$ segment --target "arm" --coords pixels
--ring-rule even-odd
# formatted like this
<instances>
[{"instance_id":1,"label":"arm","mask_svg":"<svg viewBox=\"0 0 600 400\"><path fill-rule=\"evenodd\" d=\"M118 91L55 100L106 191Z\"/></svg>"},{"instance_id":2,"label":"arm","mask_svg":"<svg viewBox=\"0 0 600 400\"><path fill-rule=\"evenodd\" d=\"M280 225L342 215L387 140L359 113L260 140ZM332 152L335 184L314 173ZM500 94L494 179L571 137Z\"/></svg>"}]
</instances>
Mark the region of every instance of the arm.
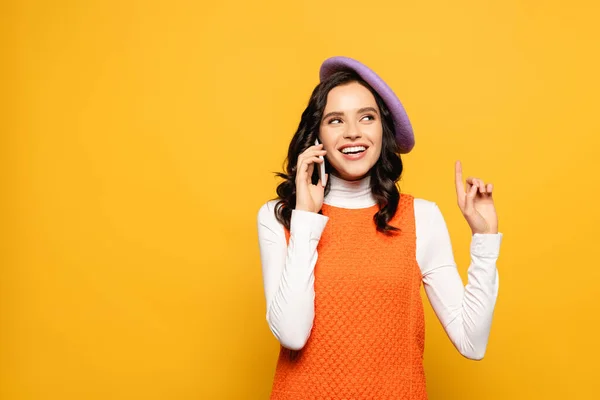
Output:
<instances>
[{"instance_id":1,"label":"arm","mask_svg":"<svg viewBox=\"0 0 600 400\"><path fill-rule=\"evenodd\" d=\"M286 242L284 227L277 220L274 213L275 201L269 201L260 208L257 219L260 253L267 310L266 317L270 329L282 346L294 350L298 350L304 347L312 329L314 317L314 269L318 256L316 248L329 217L307 211L293 210L291 220L289 246Z\"/></svg>"},{"instance_id":2,"label":"arm","mask_svg":"<svg viewBox=\"0 0 600 400\"><path fill-rule=\"evenodd\" d=\"M503 233L491 234L473 234L470 247L471 261L468 271L468 283L464 287L454 260L452 247L447 227L441 212L435 203L428 202L422 205L417 225L417 256L422 273L426 293L437 316L453 344L462 355L470 359L481 360L485 353L490 332L493 314L498 292L499 280L496 265Z\"/></svg>"}]
</instances>

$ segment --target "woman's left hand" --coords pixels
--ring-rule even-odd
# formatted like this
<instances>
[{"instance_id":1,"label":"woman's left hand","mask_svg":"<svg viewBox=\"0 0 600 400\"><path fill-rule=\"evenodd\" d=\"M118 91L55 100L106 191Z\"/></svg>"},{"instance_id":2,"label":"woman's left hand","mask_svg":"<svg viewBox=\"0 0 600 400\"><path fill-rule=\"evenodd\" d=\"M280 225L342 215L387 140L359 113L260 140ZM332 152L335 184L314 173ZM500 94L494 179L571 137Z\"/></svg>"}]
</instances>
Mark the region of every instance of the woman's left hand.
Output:
<instances>
[{"instance_id":1,"label":"woman's left hand","mask_svg":"<svg viewBox=\"0 0 600 400\"><path fill-rule=\"evenodd\" d=\"M466 191L462 180L462 166L460 161L456 161L455 166L456 189L458 205L469 225L473 234L477 233L486 234L494 234L498 233L498 220L492 196L493 185L490 183L485 184L483 180L472 177L466 179L467 186Z\"/></svg>"}]
</instances>

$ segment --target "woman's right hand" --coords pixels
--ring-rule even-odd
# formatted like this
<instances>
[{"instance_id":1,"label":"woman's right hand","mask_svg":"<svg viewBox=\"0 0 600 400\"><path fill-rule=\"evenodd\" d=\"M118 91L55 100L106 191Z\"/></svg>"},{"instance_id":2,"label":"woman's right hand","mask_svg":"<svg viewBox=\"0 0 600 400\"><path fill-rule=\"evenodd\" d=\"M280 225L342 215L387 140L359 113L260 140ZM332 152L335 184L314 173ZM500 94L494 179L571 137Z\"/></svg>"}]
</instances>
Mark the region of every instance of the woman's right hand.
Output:
<instances>
[{"instance_id":1,"label":"woman's right hand","mask_svg":"<svg viewBox=\"0 0 600 400\"><path fill-rule=\"evenodd\" d=\"M325 156L326 152L323 148L323 144L311 146L299 155L297 164L295 181L296 189L296 210L308 211L318 213L322 207L324 196L324 187L320 178L315 186L311 178L315 167L315 163L321 163L325 161L318 156ZM328 178L328 174L326 174L326 182Z\"/></svg>"}]
</instances>

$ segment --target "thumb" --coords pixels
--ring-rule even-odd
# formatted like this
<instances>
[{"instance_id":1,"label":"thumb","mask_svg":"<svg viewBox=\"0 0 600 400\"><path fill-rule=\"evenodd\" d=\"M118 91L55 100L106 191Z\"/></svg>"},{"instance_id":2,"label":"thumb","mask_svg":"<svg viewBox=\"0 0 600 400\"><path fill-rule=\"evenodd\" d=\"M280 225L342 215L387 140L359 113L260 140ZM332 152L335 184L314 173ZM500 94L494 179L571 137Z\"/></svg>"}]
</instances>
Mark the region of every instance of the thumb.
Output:
<instances>
[{"instance_id":1,"label":"thumb","mask_svg":"<svg viewBox=\"0 0 600 400\"><path fill-rule=\"evenodd\" d=\"M322 182L321 178L319 178L318 183L319 186L323 188L326 186L328 175L326 174L325 173L324 182Z\"/></svg>"}]
</instances>

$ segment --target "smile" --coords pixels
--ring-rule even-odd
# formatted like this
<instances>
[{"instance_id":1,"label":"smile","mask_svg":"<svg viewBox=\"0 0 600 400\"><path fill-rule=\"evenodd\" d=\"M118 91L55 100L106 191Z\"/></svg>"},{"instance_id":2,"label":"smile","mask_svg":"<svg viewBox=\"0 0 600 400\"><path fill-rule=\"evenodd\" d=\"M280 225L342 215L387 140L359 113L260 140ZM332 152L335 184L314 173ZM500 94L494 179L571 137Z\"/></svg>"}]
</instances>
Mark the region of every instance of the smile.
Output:
<instances>
[{"instance_id":1,"label":"smile","mask_svg":"<svg viewBox=\"0 0 600 400\"><path fill-rule=\"evenodd\" d=\"M366 147L364 146L355 146L351 147L347 147L341 150L342 153L347 154L353 154L360 153L366 151Z\"/></svg>"},{"instance_id":2,"label":"smile","mask_svg":"<svg viewBox=\"0 0 600 400\"><path fill-rule=\"evenodd\" d=\"M366 152L366 148L362 146L358 146L356 147L349 147L341 150L342 156L343 154L344 159L350 160L352 161L361 159L365 156Z\"/></svg>"}]
</instances>

